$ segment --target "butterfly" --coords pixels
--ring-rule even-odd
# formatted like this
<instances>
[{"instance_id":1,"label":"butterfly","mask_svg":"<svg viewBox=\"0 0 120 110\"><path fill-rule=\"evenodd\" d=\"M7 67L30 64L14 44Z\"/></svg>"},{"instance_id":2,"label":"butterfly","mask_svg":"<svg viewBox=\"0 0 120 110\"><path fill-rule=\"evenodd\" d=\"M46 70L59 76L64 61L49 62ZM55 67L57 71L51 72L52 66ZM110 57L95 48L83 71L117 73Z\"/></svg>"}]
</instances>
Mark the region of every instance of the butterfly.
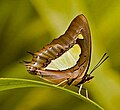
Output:
<instances>
[{"instance_id":1,"label":"butterfly","mask_svg":"<svg viewBox=\"0 0 120 110\"><path fill-rule=\"evenodd\" d=\"M79 93L80 93L82 86L85 82L90 81L95 76L91 76L91 73L103 63L108 57L109 56L105 57L107 53L105 53L98 63L89 74L87 73L90 65L91 57L91 50L92 46L91 39L91 35L89 25L86 17L82 14L74 18L70 25L64 34L59 37L58 38L53 40L52 42L41 49L41 50L34 53L29 52L33 57L31 62L24 61L25 64L28 72L31 74L36 75L48 81L58 85L69 85L69 86L73 85L79 87ZM80 48L77 48L78 53L80 50L80 53L77 60L73 66L62 70L50 69L48 68L50 64L54 62L57 58L58 59L75 46L76 45ZM82 38L80 38L80 35L82 35ZM69 62L69 61L70 60L66 61Z\"/></svg>"}]
</instances>

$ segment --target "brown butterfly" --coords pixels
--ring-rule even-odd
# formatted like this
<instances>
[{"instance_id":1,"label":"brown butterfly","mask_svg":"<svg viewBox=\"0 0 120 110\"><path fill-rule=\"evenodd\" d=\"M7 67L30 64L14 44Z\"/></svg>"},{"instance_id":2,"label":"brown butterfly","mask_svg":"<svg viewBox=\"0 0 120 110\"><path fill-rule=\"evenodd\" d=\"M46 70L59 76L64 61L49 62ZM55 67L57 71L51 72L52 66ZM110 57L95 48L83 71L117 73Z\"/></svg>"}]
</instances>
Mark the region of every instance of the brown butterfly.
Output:
<instances>
[{"instance_id":1,"label":"brown butterfly","mask_svg":"<svg viewBox=\"0 0 120 110\"><path fill-rule=\"evenodd\" d=\"M27 71L32 74L37 75L46 80L55 84L60 85L74 85L78 87L79 87L79 93L80 93L82 86L82 84L92 79L91 73L103 63L108 57L104 58L106 56L106 52L101 59L91 72L88 75L87 73L89 68L91 57L91 47L92 49L91 42L91 36L89 27L88 22L86 18L82 13L81 15L79 15L74 19L73 20L65 33L58 38L53 40L52 42L39 51L35 53L28 52L33 55L32 61L30 62L28 62L24 61L27 68ZM53 61L58 58L65 53L75 45L77 44L81 49L81 52L79 56L79 58L74 66L64 70L54 70L46 69L47 66ZM80 39L79 37L80 33L83 37L83 39Z\"/></svg>"}]
</instances>

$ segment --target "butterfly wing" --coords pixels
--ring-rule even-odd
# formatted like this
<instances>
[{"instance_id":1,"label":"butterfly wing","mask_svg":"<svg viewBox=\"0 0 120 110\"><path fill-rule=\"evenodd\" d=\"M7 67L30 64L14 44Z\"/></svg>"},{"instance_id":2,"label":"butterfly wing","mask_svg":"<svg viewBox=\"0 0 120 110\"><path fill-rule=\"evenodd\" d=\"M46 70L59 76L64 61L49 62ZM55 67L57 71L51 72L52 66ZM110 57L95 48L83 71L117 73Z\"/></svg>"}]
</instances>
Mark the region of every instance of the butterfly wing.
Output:
<instances>
[{"instance_id":1,"label":"butterfly wing","mask_svg":"<svg viewBox=\"0 0 120 110\"><path fill-rule=\"evenodd\" d=\"M46 46L38 52L34 53L33 57L32 62L30 62L26 63L27 69L30 73L39 75L44 77L45 79L50 81L56 84L57 83L61 82L59 81L70 80L76 78L75 82L78 83L81 79L86 73L89 67L91 54L91 41L90 32L89 28L88 23L84 15L80 15L73 19L73 20L65 33L58 38L53 40L50 44ZM81 49L80 59L79 57L77 63L75 66L68 68L70 69L62 70L52 70L52 71L47 69L46 67L53 61L58 58L74 46L76 44L78 44ZM82 34L83 38L84 39L79 39L79 35Z\"/></svg>"}]
</instances>

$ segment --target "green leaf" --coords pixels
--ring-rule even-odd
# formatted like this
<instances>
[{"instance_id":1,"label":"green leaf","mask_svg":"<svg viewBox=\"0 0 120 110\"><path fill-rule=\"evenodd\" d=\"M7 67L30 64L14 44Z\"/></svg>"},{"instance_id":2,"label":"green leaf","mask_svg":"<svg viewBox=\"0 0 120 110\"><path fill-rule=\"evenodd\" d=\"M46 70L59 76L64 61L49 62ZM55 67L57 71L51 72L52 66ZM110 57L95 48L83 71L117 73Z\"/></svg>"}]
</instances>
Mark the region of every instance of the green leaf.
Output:
<instances>
[{"instance_id":1,"label":"green leaf","mask_svg":"<svg viewBox=\"0 0 120 110\"><path fill-rule=\"evenodd\" d=\"M29 87L46 87L44 86L49 87L51 87L59 89L76 97L83 101L85 102L83 103L86 103L88 107L89 107L93 110L93 109L96 110L102 110L104 109L97 104L91 100L85 97L84 96L70 90L66 89L62 87L51 84L46 83L38 81L25 79L11 78L0 78L0 91L12 89L18 88Z\"/></svg>"}]
</instances>

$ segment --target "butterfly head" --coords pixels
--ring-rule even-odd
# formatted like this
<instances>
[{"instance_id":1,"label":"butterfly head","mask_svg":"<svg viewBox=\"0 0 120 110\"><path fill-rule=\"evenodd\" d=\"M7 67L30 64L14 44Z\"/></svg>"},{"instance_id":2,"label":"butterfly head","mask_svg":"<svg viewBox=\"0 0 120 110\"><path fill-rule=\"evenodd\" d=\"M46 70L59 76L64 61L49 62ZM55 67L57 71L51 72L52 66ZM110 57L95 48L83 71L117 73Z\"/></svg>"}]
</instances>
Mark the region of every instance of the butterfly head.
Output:
<instances>
[{"instance_id":1,"label":"butterfly head","mask_svg":"<svg viewBox=\"0 0 120 110\"><path fill-rule=\"evenodd\" d=\"M82 79L82 81L77 85L82 84L89 81L95 77L90 75L91 74L86 74Z\"/></svg>"},{"instance_id":2,"label":"butterfly head","mask_svg":"<svg viewBox=\"0 0 120 110\"><path fill-rule=\"evenodd\" d=\"M91 71L89 74L85 74L83 77L81 82L76 85L80 86L79 85L89 81L92 79L93 79L94 76L91 76L92 73L102 64L103 64L103 62L107 59L108 59L109 56L105 56L108 54L106 52L99 61Z\"/></svg>"}]
</instances>

